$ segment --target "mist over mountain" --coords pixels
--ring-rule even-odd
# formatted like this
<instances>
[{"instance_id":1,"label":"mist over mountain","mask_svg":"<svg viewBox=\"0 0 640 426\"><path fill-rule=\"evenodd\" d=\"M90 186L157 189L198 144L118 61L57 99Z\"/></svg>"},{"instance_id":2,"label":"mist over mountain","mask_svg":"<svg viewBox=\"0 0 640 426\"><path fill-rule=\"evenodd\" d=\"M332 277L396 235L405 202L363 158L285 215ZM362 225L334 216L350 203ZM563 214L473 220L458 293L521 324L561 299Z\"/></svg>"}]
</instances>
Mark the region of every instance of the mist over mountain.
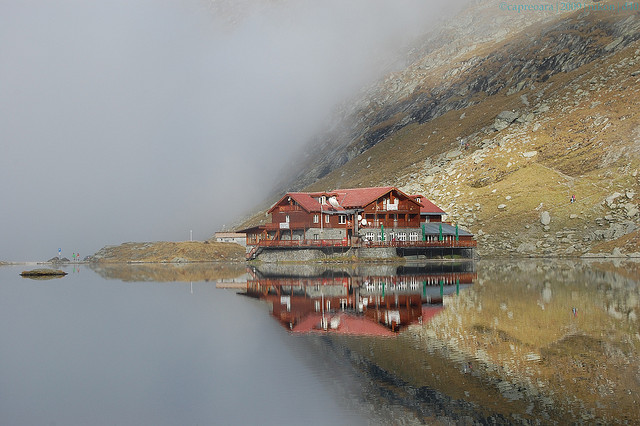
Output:
<instances>
[{"instance_id":1,"label":"mist over mountain","mask_svg":"<svg viewBox=\"0 0 640 426\"><path fill-rule=\"evenodd\" d=\"M232 222L274 191L274 184L288 172L301 145L323 129L336 105L403 63L406 45L445 15L455 12L456 2L436 7L422 0L388 1L256 1L226 2L197 0L69 1L52 2L38 0L27 2L0 2L0 195L1 231L0 260L43 260L54 256L61 247L64 256L90 254L106 244L118 244L125 241L184 240L209 238L215 231Z\"/></svg>"}]
</instances>

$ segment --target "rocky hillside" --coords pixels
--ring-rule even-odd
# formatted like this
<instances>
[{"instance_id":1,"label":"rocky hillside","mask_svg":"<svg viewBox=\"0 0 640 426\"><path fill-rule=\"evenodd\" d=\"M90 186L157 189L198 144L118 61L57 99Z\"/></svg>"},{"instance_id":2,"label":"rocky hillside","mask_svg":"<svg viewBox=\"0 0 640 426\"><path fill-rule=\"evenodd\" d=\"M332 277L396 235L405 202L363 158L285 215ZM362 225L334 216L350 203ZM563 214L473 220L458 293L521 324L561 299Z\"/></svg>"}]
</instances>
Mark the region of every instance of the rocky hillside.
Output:
<instances>
[{"instance_id":1,"label":"rocky hillside","mask_svg":"<svg viewBox=\"0 0 640 426\"><path fill-rule=\"evenodd\" d=\"M91 263L169 263L207 262L222 261L245 261L245 248L235 243L205 242L194 242L169 242L125 243L118 246L107 246L101 249L88 259Z\"/></svg>"},{"instance_id":2,"label":"rocky hillside","mask_svg":"<svg viewBox=\"0 0 640 426\"><path fill-rule=\"evenodd\" d=\"M480 2L477 16L467 10L456 24L438 31L411 52L411 65L368 90L361 99L342 110L343 120L321 137L307 154L306 167L283 187L283 191L306 188L312 190L392 184L409 193L423 193L449 213L448 220L464 225L478 236L480 255L574 256L602 252L620 254L640 252L638 201L640 194L640 122L637 110L640 99L640 14L633 11L590 12L584 9L572 13L547 15L533 22L533 17L513 14L503 18L485 13L496 2ZM251 222L264 219L264 214L257 214Z\"/></svg>"}]
</instances>

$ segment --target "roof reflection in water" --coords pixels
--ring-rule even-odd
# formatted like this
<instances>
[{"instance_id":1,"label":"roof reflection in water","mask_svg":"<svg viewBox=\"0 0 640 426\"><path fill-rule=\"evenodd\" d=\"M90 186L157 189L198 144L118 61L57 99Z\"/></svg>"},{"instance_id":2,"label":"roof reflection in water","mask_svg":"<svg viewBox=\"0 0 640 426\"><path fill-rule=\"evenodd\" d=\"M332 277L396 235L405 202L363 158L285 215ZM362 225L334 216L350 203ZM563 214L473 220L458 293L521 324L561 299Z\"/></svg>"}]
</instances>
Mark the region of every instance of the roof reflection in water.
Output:
<instances>
[{"instance_id":1,"label":"roof reflection in water","mask_svg":"<svg viewBox=\"0 0 640 426\"><path fill-rule=\"evenodd\" d=\"M406 266L377 266L340 269L312 266L276 266L268 265L250 268L245 295L269 302L272 315L285 327L295 333L326 332L341 334L383 336L391 337L409 324L426 322L442 310L443 295L456 294L473 283L477 276L473 262L454 262Z\"/></svg>"}]
</instances>

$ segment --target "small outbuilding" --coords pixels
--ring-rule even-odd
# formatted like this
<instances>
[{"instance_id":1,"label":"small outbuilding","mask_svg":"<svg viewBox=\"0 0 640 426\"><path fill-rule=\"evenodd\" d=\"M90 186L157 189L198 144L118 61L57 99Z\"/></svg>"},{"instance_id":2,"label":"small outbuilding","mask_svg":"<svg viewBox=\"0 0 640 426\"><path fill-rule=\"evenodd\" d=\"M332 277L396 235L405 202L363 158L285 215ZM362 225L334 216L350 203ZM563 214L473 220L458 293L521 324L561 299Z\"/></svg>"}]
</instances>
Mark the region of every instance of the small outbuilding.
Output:
<instances>
[{"instance_id":1,"label":"small outbuilding","mask_svg":"<svg viewBox=\"0 0 640 426\"><path fill-rule=\"evenodd\" d=\"M246 234L237 232L216 232L214 236L216 242L230 242L239 244L246 247Z\"/></svg>"}]
</instances>

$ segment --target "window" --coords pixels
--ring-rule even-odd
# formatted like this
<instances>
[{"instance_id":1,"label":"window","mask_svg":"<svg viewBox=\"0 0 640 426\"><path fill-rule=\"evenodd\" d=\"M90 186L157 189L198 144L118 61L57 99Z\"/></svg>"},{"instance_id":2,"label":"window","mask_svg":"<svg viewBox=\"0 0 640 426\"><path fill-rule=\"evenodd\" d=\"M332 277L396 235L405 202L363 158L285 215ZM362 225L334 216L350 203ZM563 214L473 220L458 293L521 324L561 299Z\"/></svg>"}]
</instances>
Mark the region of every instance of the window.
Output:
<instances>
[{"instance_id":1,"label":"window","mask_svg":"<svg viewBox=\"0 0 640 426\"><path fill-rule=\"evenodd\" d=\"M419 241L418 234L419 236L418 232L411 232L409 236L411 242L412 241Z\"/></svg>"},{"instance_id":2,"label":"window","mask_svg":"<svg viewBox=\"0 0 640 426\"><path fill-rule=\"evenodd\" d=\"M328 223L326 224L330 223L330 217L329 215L325 215L325 223Z\"/></svg>"},{"instance_id":3,"label":"window","mask_svg":"<svg viewBox=\"0 0 640 426\"><path fill-rule=\"evenodd\" d=\"M368 241L374 241L375 239L375 234L372 232L367 232L365 236L365 239Z\"/></svg>"},{"instance_id":4,"label":"window","mask_svg":"<svg viewBox=\"0 0 640 426\"><path fill-rule=\"evenodd\" d=\"M406 241L406 234L405 232L401 232L397 234L397 240L400 241Z\"/></svg>"},{"instance_id":5,"label":"window","mask_svg":"<svg viewBox=\"0 0 640 426\"><path fill-rule=\"evenodd\" d=\"M346 224L346 215L339 215L339 224Z\"/></svg>"},{"instance_id":6,"label":"window","mask_svg":"<svg viewBox=\"0 0 640 426\"><path fill-rule=\"evenodd\" d=\"M289 223L290 221L290 216L288 215L286 215L285 220L286 223Z\"/></svg>"},{"instance_id":7,"label":"window","mask_svg":"<svg viewBox=\"0 0 640 426\"><path fill-rule=\"evenodd\" d=\"M314 214L313 219L313 223L317 223L315 224L319 223L319 216L318 214Z\"/></svg>"}]
</instances>

